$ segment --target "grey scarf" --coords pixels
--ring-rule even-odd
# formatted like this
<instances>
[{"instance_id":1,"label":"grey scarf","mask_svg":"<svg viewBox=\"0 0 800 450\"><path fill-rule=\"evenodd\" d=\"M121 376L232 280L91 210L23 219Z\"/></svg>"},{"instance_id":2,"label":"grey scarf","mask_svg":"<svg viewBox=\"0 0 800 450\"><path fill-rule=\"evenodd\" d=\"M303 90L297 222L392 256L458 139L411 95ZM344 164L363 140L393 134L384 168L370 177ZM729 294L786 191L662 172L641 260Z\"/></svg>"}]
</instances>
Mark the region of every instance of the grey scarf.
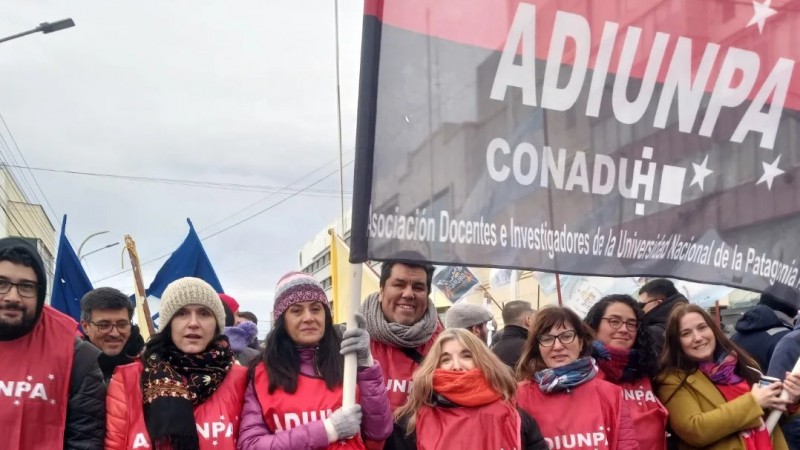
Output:
<instances>
[{"instance_id":1,"label":"grey scarf","mask_svg":"<svg viewBox=\"0 0 800 450\"><path fill-rule=\"evenodd\" d=\"M438 315L432 301L428 300L428 306L425 314L421 320L410 326L387 322L382 312L378 292L368 295L362 305L362 313L366 321L366 329L372 338L389 345L399 347L416 348L426 343L431 337L437 328L438 320Z\"/></svg>"}]
</instances>

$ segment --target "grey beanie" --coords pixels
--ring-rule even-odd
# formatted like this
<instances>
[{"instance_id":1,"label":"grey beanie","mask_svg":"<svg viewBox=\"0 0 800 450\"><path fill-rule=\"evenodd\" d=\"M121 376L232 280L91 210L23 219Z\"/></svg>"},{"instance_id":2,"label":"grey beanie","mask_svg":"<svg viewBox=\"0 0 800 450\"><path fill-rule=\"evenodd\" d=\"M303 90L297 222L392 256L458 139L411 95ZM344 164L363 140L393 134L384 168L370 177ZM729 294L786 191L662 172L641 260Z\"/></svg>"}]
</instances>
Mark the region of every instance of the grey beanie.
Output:
<instances>
[{"instance_id":1,"label":"grey beanie","mask_svg":"<svg viewBox=\"0 0 800 450\"><path fill-rule=\"evenodd\" d=\"M446 328L468 328L477 325L481 325L492 320L493 316L488 310L481 306L463 302L456 304L448 309L445 316Z\"/></svg>"},{"instance_id":2,"label":"grey beanie","mask_svg":"<svg viewBox=\"0 0 800 450\"><path fill-rule=\"evenodd\" d=\"M185 277L174 281L167 286L162 294L159 313L159 330L163 330L171 320L175 313L185 306L194 304L204 306L213 312L216 319L218 329L221 334L224 329L225 323L225 312L222 302L214 289L206 282L198 278L190 277Z\"/></svg>"}]
</instances>

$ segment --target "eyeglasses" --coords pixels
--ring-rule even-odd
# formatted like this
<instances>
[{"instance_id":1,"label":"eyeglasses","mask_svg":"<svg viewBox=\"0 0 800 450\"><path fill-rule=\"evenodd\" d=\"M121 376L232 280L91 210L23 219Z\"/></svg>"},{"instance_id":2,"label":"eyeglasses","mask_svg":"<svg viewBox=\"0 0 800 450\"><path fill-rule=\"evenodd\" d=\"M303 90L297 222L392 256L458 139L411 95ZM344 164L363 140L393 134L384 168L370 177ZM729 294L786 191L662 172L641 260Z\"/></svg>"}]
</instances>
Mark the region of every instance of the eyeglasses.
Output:
<instances>
[{"instance_id":1,"label":"eyeglasses","mask_svg":"<svg viewBox=\"0 0 800 450\"><path fill-rule=\"evenodd\" d=\"M640 306L644 306L650 303L651 303L664 300L664 298L655 298L648 301L639 301Z\"/></svg>"},{"instance_id":2,"label":"eyeglasses","mask_svg":"<svg viewBox=\"0 0 800 450\"><path fill-rule=\"evenodd\" d=\"M564 345L572 343L575 339L577 335L576 330L567 330L555 336L550 334L542 334L537 336L537 340L541 346L548 347L552 347L555 343L556 338Z\"/></svg>"},{"instance_id":3,"label":"eyeglasses","mask_svg":"<svg viewBox=\"0 0 800 450\"><path fill-rule=\"evenodd\" d=\"M611 327L616 330L620 328L624 324L628 331L635 331L639 329L641 325L640 321L635 320L631 320L625 321L618 317L603 317L602 320L606 320Z\"/></svg>"},{"instance_id":4,"label":"eyeglasses","mask_svg":"<svg viewBox=\"0 0 800 450\"><path fill-rule=\"evenodd\" d=\"M12 286L15 286L19 295L19 296L29 298L36 297L38 289L37 283L26 282L14 283L8 280L0 279L0 294L7 294L10 290Z\"/></svg>"},{"instance_id":5,"label":"eyeglasses","mask_svg":"<svg viewBox=\"0 0 800 450\"><path fill-rule=\"evenodd\" d=\"M132 325L130 321L122 320L115 323L105 321L99 322L88 322L95 326L100 332L104 333L111 332L112 328L116 328L120 333L125 332L129 330Z\"/></svg>"}]
</instances>

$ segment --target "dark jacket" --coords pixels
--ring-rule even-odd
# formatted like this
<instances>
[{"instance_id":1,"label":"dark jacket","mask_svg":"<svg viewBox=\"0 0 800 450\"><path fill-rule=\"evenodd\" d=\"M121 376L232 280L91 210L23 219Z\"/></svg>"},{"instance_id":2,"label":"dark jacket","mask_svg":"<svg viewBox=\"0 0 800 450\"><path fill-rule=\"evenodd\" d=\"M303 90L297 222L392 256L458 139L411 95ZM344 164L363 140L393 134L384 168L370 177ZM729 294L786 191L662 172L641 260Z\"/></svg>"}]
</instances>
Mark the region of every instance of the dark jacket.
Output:
<instances>
[{"instance_id":1,"label":"dark jacket","mask_svg":"<svg viewBox=\"0 0 800 450\"><path fill-rule=\"evenodd\" d=\"M525 411L517 406L517 410L521 419L521 450L548 450L548 446L535 420ZM395 423L392 436L385 443L383 450L417 450L416 436L415 431L408 435L405 432L408 422L407 417ZM448 408L460 407L435 394L432 403L433 406Z\"/></svg>"},{"instance_id":2,"label":"dark jacket","mask_svg":"<svg viewBox=\"0 0 800 450\"><path fill-rule=\"evenodd\" d=\"M776 345L771 359L767 373L770 376L784 380L786 372L791 372L800 357L800 324L795 326L794 330L784 335ZM782 429L788 445L791 450L800 450L800 419L787 420L782 424Z\"/></svg>"},{"instance_id":3,"label":"dark jacket","mask_svg":"<svg viewBox=\"0 0 800 450\"><path fill-rule=\"evenodd\" d=\"M759 304L745 313L735 325L736 332L731 339L740 346L758 362L761 369L765 371L768 367L775 348L781 338L789 333L792 329L791 319L783 313L774 310L765 305Z\"/></svg>"},{"instance_id":4,"label":"dark jacket","mask_svg":"<svg viewBox=\"0 0 800 450\"><path fill-rule=\"evenodd\" d=\"M98 357L101 353L97 348L88 342L76 337L75 342L75 351L71 373L64 442L64 450L100 450L104 449L106 409L106 386L98 362Z\"/></svg>"},{"instance_id":5,"label":"dark jacket","mask_svg":"<svg viewBox=\"0 0 800 450\"><path fill-rule=\"evenodd\" d=\"M98 358L98 363L103 374L105 383L108 384L114 371L118 366L130 364L136 360L144 348L144 341L140 333L140 328L136 325L132 325L131 330L131 334L121 352L115 356L109 356L101 352ZM91 343L87 335L83 337L85 341Z\"/></svg>"},{"instance_id":6,"label":"dark jacket","mask_svg":"<svg viewBox=\"0 0 800 450\"><path fill-rule=\"evenodd\" d=\"M688 303L688 300L681 294L676 294L667 298L660 304L645 314L644 324L645 328L652 338L653 345L657 355L660 355L665 343L665 339L666 323L673 308L681 304Z\"/></svg>"},{"instance_id":7,"label":"dark jacket","mask_svg":"<svg viewBox=\"0 0 800 450\"><path fill-rule=\"evenodd\" d=\"M507 365L514 369L521 356L524 345L528 335L527 329L514 325L506 325L503 330L498 341L492 347L492 351Z\"/></svg>"}]
</instances>

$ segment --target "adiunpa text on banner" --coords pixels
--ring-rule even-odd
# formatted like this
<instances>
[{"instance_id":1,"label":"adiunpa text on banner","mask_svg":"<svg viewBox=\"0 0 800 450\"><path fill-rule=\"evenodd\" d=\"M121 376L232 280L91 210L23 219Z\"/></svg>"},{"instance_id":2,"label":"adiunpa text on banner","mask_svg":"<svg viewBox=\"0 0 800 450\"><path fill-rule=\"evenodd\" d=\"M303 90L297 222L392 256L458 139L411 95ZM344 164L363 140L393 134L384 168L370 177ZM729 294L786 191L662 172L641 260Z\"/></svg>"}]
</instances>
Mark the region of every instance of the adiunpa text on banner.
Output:
<instances>
[{"instance_id":1,"label":"adiunpa text on banner","mask_svg":"<svg viewBox=\"0 0 800 450\"><path fill-rule=\"evenodd\" d=\"M643 118L652 101L664 60L669 59L656 109L653 126L664 129L667 124L670 109L675 102L679 110L679 131L689 134L695 126L707 85L713 81L713 87L697 134L711 137L723 108L737 108L750 99L749 105L730 138L732 142L742 143L750 131L761 133L760 147L773 150L795 63L792 59L778 58L762 85L756 86L762 62L758 53L730 46L718 65L719 44L707 42L697 69L693 71L693 40L686 37L678 37L671 58L667 56L671 35L661 32L654 33L651 47L644 50L649 56L637 97L632 101L628 100L627 93L639 43L647 42L640 27L628 26L621 48L612 91L612 104L614 115L621 124L634 124ZM543 80L540 107L562 112L574 107L584 87L593 49L597 48L586 108L586 116L598 117L619 29L619 23L605 21L600 42L592 42L592 31L586 17L573 13L558 10L555 16ZM496 73L490 96L494 100L504 101L509 86L520 88L522 92L522 104L537 107L536 32L536 5L519 2ZM561 82L562 61L570 50L572 65L567 84ZM521 54L520 65L516 64L518 48ZM709 80L712 74L718 75L716 81Z\"/></svg>"}]
</instances>

